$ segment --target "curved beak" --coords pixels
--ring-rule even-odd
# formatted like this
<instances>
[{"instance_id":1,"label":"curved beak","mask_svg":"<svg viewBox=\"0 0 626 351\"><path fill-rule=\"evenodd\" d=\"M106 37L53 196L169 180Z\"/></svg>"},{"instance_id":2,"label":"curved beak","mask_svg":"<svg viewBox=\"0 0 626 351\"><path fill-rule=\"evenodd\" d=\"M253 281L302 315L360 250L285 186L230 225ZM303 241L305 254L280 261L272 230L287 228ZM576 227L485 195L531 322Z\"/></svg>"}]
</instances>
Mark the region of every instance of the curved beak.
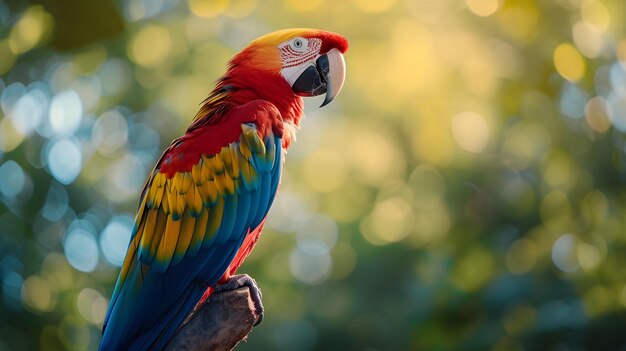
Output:
<instances>
[{"instance_id":1,"label":"curved beak","mask_svg":"<svg viewBox=\"0 0 626 351\"><path fill-rule=\"evenodd\" d=\"M317 96L326 93L325 99L320 107L324 106L331 102L338 94L342 88L345 80L345 63L342 53L337 49L332 49L323 55L316 60L315 64L306 68L295 81L292 86L294 93L301 96Z\"/></svg>"}]
</instances>

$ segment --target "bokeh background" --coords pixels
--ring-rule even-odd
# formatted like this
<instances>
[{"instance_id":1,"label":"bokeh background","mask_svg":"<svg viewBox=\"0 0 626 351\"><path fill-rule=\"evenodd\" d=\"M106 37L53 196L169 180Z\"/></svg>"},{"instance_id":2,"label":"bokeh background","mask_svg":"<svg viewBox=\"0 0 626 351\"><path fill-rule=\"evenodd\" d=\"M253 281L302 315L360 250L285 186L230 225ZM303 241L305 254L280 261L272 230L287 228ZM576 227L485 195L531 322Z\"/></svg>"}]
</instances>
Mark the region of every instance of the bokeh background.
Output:
<instances>
[{"instance_id":1,"label":"bokeh background","mask_svg":"<svg viewBox=\"0 0 626 351\"><path fill-rule=\"evenodd\" d=\"M126 248L141 187L161 151L184 130L232 55L260 34L287 27L314 27L337 31L350 39L347 82L341 95L327 108L317 110L320 100L309 99L298 140L288 154L283 183L259 245L240 270L255 276L263 291L267 315L240 350L621 350L626 349L626 3L621 0L284 0L90 0L1 1L0 3L0 350L96 350L109 298Z\"/></svg>"}]
</instances>

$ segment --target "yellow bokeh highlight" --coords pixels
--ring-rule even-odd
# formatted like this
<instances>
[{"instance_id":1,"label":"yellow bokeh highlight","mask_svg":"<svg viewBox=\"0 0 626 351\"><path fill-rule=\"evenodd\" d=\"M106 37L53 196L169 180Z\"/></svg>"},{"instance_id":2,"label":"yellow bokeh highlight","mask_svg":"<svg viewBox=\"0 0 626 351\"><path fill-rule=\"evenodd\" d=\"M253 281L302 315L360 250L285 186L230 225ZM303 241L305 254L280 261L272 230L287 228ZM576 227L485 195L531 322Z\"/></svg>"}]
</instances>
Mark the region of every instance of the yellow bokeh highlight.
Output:
<instances>
[{"instance_id":1,"label":"yellow bokeh highlight","mask_svg":"<svg viewBox=\"0 0 626 351\"><path fill-rule=\"evenodd\" d=\"M472 153L481 153L487 144L489 137L489 126L482 116L474 112L466 111L454 116L452 122L452 131L455 139L461 148Z\"/></svg>"},{"instance_id":2,"label":"yellow bokeh highlight","mask_svg":"<svg viewBox=\"0 0 626 351\"><path fill-rule=\"evenodd\" d=\"M431 111L426 111L427 115L423 116L419 121L416 121L418 126L414 127L412 141L413 145L413 149L417 157L423 161L438 166L444 166L449 164L452 158L454 151L454 142L449 132L450 126L443 122L440 115L430 115Z\"/></svg>"},{"instance_id":3,"label":"yellow bokeh highlight","mask_svg":"<svg viewBox=\"0 0 626 351\"><path fill-rule=\"evenodd\" d=\"M38 45L42 40L50 34L53 24L53 19L51 15L44 10L42 6L38 5L31 7L23 13L21 17L15 25L11 29L9 36L9 46L12 53L17 55L28 51ZM4 55L4 51L2 51L2 55Z\"/></svg>"},{"instance_id":4,"label":"yellow bokeh highlight","mask_svg":"<svg viewBox=\"0 0 626 351\"><path fill-rule=\"evenodd\" d=\"M305 181L313 190L326 193L335 191L341 187L347 180L347 172L345 160L336 151L328 149L319 149L306 158L301 168L301 174Z\"/></svg>"},{"instance_id":5,"label":"yellow bokeh highlight","mask_svg":"<svg viewBox=\"0 0 626 351\"><path fill-rule=\"evenodd\" d=\"M4 152L9 152L15 149L21 144L24 139L24 135L17 131L9 118L5 117L0 120L0 149Z\"/></svg>"},{"instance_id":6,"label":"yellow bokeh highlight","mask_svg":"<svg viewBox=\"0 0 626 351\"><path fill-rule=\"evenodd\" d=\"M502 147L502 153L505 158L504 160L505 164L513 169L519 170L527 168L532 162L541 156L550 145L550 134L540 125L533 123L520 123L509 128L506 133L504 143Z\"/></svg>"},{"instance_id":7,"label":"yellow bokeh highlight","mask_svg":"<svg viewBox=\"0 0 626 351\"><path fill-rule=\"evenodd\" d=\"M611 125L613 118L613 113L612 109L610 105L606 100L606 99L600 96L595 96L588 101L585 108L585 119L589 126L595 131L599 133L604 133L608 131Z\"/></svg>"},{"instance_id":8,"label":"yellow bokeh highlight","mask_svg":"<svg viewBox=\"0 0 626 351\"><path fill-rule=\"evenodd\" d=\"M608 29L611 21L611 17L609 12L607 8L599 1L595 0L583 0L580 7L581 15L583 20L587 22L599 30L603 31Z\"/></svg>"},{"instance_id":9,"label":"yellow bokeh highlight","mask_svg":"<svg viewBox=\"0 0 626 351\"><path fill-rule=\"evenodd\" d=\"M61 254L54 252L47 255L42 264L41 275L50 285L51 290L55 292L61 292L72 288L74 283L73 275L72 274L73 270L68 263L65 257Z\"/></svg>"},{"instance_id":10,"label":"yellow bokeh highlight","mask_svg":"<svg viewBox=\"0 0 626 351\"><path fill-rule=\"evenodd\" d=\"M580 243L577 247L577 258L580 265L585 271L592 271L599 266L603 259L602 253L594 246L590 244L584 243Z\"/></svg>"},{"instance_id":11,"label":"yellow bokeh highlight","mask_svg":"<svg viewBox=\"0 0 626 351\"><path fill-rule=\"evenodd\" d=\"M474 291L478 289L488 282L492 275L495 268L495 260L491 253L482 248L472 249L472 250L465 254L456 262L455 267L450 277L452 284L459 289L466 291Z\"/></svg>"},{"instance_id":12,"label":"yellow bokeh highlight","mask_svg":"<svg viewBox=\"0 0 626 351\"><path fill-rule=\"evenodd\" d=\"M366 187L357 182L346 182L341 188L336 191L327 194L322 201L322 207L326 209L325 212L338 222L349 223L357 221L361 218L370 210L372 197Z\"/></svg>"},{"instance_id":13,"label":"yellow bokeh highlight","mask_svg":"<svg viewBox=\"0 0 626 351\"><path fill-rule=\"evenodd\" d=\"M166 62L169 56L172 45L172 38L168 29L160 25L150 24L141 28L133 37L129 43L128 52L131 59L139 65L154 68Z\"/></svg>"},{"instance_id":14,"label":"yellow bokeh highlight","mask_svg":"<svg viewBox=\"0 0 626 351\"><path fill-rule=\"evenodd\" d=\"M507 268L512 274L524 274L530 271L534 266L536 262L538 254L538 248L534 241L526 238L522 238L513 242L508 249L506 253L505 260Z\"/></svg>"},{"instance_id":15,"label":"yellow bokeh highlight","mask_svg":"<svg viewBox=\"0 0 626 351\"><path fill-rule=\"evenodd\" d=\"M215 40L216 34L224 27L224 22L218 21L208 21L204 18L196 16L187 16L185 20L182 24L182 28L185 36L193 47L194 49L199 45L217 43ZM225 63L222 61L218 61L216 62L212 62L212 64ZM215 61L212 58L211 61Z\"/></svg>"},{"instance_id":16,"label":"yellow bokeh highlight","mask_svg":"<svg viewBox=\"0 0 626 351\"><path fill-rule=\"evenodd\" d=\"M167 78L167 84L161 85L161 94L163 103L172 109L183 123L187 123L198 110L198 101L202 101L206 96L206 82L200 76L192 75L183 76L179 74L175 79L163 77L159 80L164 82ZM156 77L156 74L151 75L147 75Z\"/></svg>"},{"instance_id":17,"label":"yellow bokeh highlight","mask_svg":"<svg viewBox=\"0 0 626 351\"><path fill-rule=\"evenodd\" d=\"M9 44L9 40L5 39L0 40L0 52L2 53L0 56L0 75L4 74L12 69L16 61L16 56L11 50Z\"/></svg>"},{"instance_id":18,"label":"yellow bokeh highlight","mask_svg":"<svg viewBox=\"0 0 626 351\"><path fill-rule=\"evenodd\" d=\"M495 75L494 65L490 59L489 55L482 51L476 51L474 54L464 58L465 62L461 67L461 73L465 84L471 92L482 97L490 97L497 93L499 85L499 81Z\"/></svg>"},{"instance_id":19,"label":"yellow bokeh highlight","mask_svg":"<svg viewBox=\"0 0 626 351\"><path fill-rule=\"evenodd\" d=\"M572 208L571 202L565 193L561 191L553 191L545 195L540 205L540 216L546 227L555 232L566 230L570 225Z\"/></svg>"},{"instance_id":20,"label":"yellow bokeh highlight","mask_svg":"<svg viewBox=\"0 0 626 351\"><path fill-rule=\"evenodd\" d=\"M586 62L574 46L568 43L562 43L554 50L553 57L554 65L561 76L566 79L574 82L580 80L585 75L586 67Z\"/></svg>"},{"instance_id":21,"label":"yellow bokeh highlight","mask_svg":"<svg viewBox=\"0 0 626 351\"><path fill-rule=\"evenodd\" d=\"M208 41L195 46L194 46L190 56L190 67L191 71L198 75L202 75L208 77L218 77L224 73L225 62L226 62L232 57L234 53L232 49L220 43Z\"/></svg>"},{"instance_id":22,"label":"yellow bokeh highlight","mask_svg":"<svg viewBox=\"0 0 626 351\"><path fill-rule=\"evenodd\" d=\"M580 21L572 26L572 34L575 45L582 55L588 58L592 58L593 59L599 57L604 51L606 44L605 35L595 27L584 21Z\"/></svg>"},{"instance_id":23,"label":"yellow bokeh highlight","mask_svg":"<svg viewBox=\"0 0 626 351\"><path fill-rule=\"evenodd\" d=\"M413 212L409 203L400 197L394 197L376 203L370 215L364 219L361 225L362 234L366 240L375 245L381 245L399 241L405 238L413 230L414 220Z\"/></svg>"},{"instance_id":24,"label":"yellow bokeh highlight","mask_svg":"<svg viewBox=\"0 0 626 351\"><path fill-rule=\"evenodd\" d=\"M241 18L251 15L256 8L258 4L257 0L234 0L227 9L226 12L227 15L234 18Z\"/></svg>"},{"instance_id":25,"label":"yellow bokeh highlight","mask_svg":"<svg viewBox=\"0 0 626 351\"><path fill-rule=\"evenodd\" d=\"M348 135L349 141L346 146L346 155L349 157L351 166L354 170L354 178L365 184L374 185L379 185L398 178L403 175L405 168L404 160L400 157L402 151L395 141L390 138L387 134L379 131L369 130L352 130Z\"/></svg>"},{"instance_id":26,"label":"yellow bokeh highlight","mask_svg":"<svg viewBox=\"0 0 626 351\"><path fill-rule=\"evenodd\" d=\"M296 11L301 12L306 12L313 11L319 8L323 1L321 0L310 0L306 1L298 0L284 0L284 4L289 8Z\"/></svg>"},{"instance_id":27,"label":"yellow bokeh highlight","mask_svg":"<svg viewBox=\"0 0 626 351\"><path fill-rule=\"evenodd\" d=\"M99 292L89 288L84 288L78 295L76 299L76 307L81 317L92 324L98 325L102 324L106 315L108 303L108 300L102 296Z\"/></svg>"},{"instance_id":28,"label":"yellow bokeh highlight","mask_svg":"<svg viewBox=\"0 0 626 351\"><path fill-rule=\"evenodd\" d=\"M49 312L56 306L56 297L51 290L50 284L45 280L38 276L29 276L24 282L22 288L22 299L26 305L36 312Z\"/></svg>"},{"instance_id":29,"label":"yellow bokeh highlight","mask_svg":"<svg viewBox=\"0 0 626 351\"><path fill-rule=\"evenodd\" d=\"M498 10L499 6L499 0L466 0L466 4L469 9L475 14L479 16L489 16L493 14Z\"/></svg>"},{"instance_id":30,"label":"yellow bokeh highlight","mask_svg":"<svg viewBox=\"0 0 626 351\"><path fill-rule=\"evenodd\" d=\"M539 19L539 11L536 4L531 0L519 0L517 1L507 1L503 2L502 7L498 13L497 18L504 33L512 38L522 41L528 41L534 37L537 30L537 23Z\"/></svg>"},{"instance_id":31,"label":"yellow bokeh highlight","mask_svg":"<svg viewBox=\"0 0 626 351\"><path fill-rule=\"evenodd\" d=\"M564 152L559 150L555 150L549 154L543 168L543 176L545 181L552 187L561 187L566 185L571 179L573 166L570 157Z\"/></svg>"},{"instance_id":32,"label":"yellow bokeh highlight","mask_svg":"<svg viewBox=\"0 0 626 351\"><path fill-rule=\"evenodd\" d=\"M356 7L364 12L373 13L378 13L383 12L388 10L396 4L397 0L352 0Z\"/></svg>"},{"instance_id":33,"label":"yellow bokeh highlight","mask_svg":"<svg viewBox=\"0 0 626 351\"><path fill-rule=\"evenodd\" d=\"M199 16L199 17L210 18L217 16L223 13L229 6L231 0L189 0L188 3L189 8L193 14Z\"/></svg>"},{"instance_id":34,"label":"yellow bokeh highlight","mask_svg":"<svg viewBox=\"0 0 626 351\"><path fill-rule=\"evenodd\" d=\"M426 27L414 21L402 20L397 22L393 28L391 41L392 49L388 51L388 56L383 63L383 70L380 78L384 80L385 87L384 91L385 97L379 100L383 103L389 105L400 103L404 100L414 98L416 93L424 93L434 88L434 84L438 81L439 67L438 60L434 52L434 40L433 36ZM381 89L377 89L379 95Z\"/></svg>"},{"instance_id":35,"label":"yellow bokeh highlight","mask_svg":"<svg viewBox=\"0 0 626 351\"><path fill-rule=\"evenodd\" d=\"M349 70L353 72L365 72L368 74L351 74L352 79L346 81L346 85L343 89L349 89L351 85L366 99L370 102L371 107L385 111L395 111L398 106L384 101L387 96L392 96L394 92L384 92L388 89L378 87L371 84L373 78L387 86L388 79L391 79L387 77L390 71L387 67L386 61L389 60L389 53L383 45L379 45L374 41L369 39L361 41L361 45L350 47L350 55L346 55L346 64ZM358 57L358 60L352 60L351 57Z\"/></svg>"}]
</instances>

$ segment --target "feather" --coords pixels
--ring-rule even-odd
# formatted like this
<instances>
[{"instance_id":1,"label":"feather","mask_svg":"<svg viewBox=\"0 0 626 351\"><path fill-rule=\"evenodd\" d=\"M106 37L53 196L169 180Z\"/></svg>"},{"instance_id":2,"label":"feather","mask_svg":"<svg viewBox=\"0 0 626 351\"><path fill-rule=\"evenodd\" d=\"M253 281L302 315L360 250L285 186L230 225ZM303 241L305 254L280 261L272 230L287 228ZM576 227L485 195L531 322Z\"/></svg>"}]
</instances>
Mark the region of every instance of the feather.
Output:
<instances>
[{"instance_id":1,"label":"feather","mask_svg":"<svg viewBox=\"0 0 626 351\"><path fill-rule=\"evenodd\" d=\"M157 208L160 206L163 199L163 196L165 192L165 187L163 186L157 186L156 190L155 188L155 193L152 205L152 208Z\"/></svg>"},{"instance_id":2,"label":"feather","mask_svg":"<svg viewBox=\"0 0 626 351\"><path fill-rule=\"evenodd\" d=\"M201 158L197 164L193 166L192 171L192 178L196 186L198 186L202 184L203 179L202 175L203 159Z\"/></svg>"},{"instance_id":3,"label":"feather","mask_svg":"<svg viewBox=\"0 0 626 351\"><path fill-rule=\"evenodd\" d=\"M252 151L251 153L250 147L246 141L245 137L243 135L240 139L239 146L239 150L240 154L247 160L250 160L252 156Z\"/></svg>"},{"instance_id":4,"label":"feather","mask_svg":"<svg viewBox=\"0 0 626 351\"><path fill-rule=\"evenodd\" d=\"M188 256L192 257L196 255L200 248L206 232L209 215L209 209L203 208L198 216L194 227L193 234L191 241L189 245L189 249L187 253Z\"/></svg>"},{"instance_id":5,"label":"feather","mask_svg":"<svg viewBox=\"0 0 626 351\"><path fill-rule=\"evenodd\" d=\"M182 174L182 182L181 187L179 193L184 194L186 194L190 189L192 182L192 177L190 173L189 172L180 173Z\"/></svg>"},{"instance_id":6,"label":"feather","mask_svg":"<svg viewBox=\"0 0 626 351\"><path fill-rule=\"evenodd\" d=\"M163 213L168 214L172 213L171 212L170 203L170 199L168 191L167 193L164 186L163 188L164 190L164 195L162 199L161 209Z\"/></svg>"},{"instance_id":7,"label":"feather","mask_svg":"<svg viewBox=\"0 0 626 351\"><path fill-rule=\"evenodd\" d=\"M226 184L225 175L223 174L216 174L214 179L214 183L217 188L219 194L225 194L226 192Z\"/></svg>"},{"instance_id":8,"label":"feather","mask_svg":"<svg viewBox=\"0 0 626 351\"><path fill-rule=\"evenodd\" d=\"M243 132L242 137L240 140L245 142L247 146L250 151L259 154L265 154L265 145L261 140L257 131L256 127L246 124L242 124L242 130Z\"/></svg>"},{"instance_id":9,"label":"feather","mask_svg":"<svg viewBox=\"0 0 626 351\"><path fill-rule=\"evenodd\" d=\"M192 240L196 221L195 217L192 217L187 211L182 215L181 222L177 242L173 258L171 264L174 265L179 263L183 258L187 251Z\"/></svg>"},{"instance_id":10,"label":"feather","mask_svg":"<svg viewBox=\"0 0 626 351\"><path fill-rule=\"evenodd\" d=\"M157 211L156 223L154 227L154 231L152 233L148 233L148 235L152 235L152 238L148 255L146 255L146 260L142 260L146 263L151 265L156 255L158 249L163 238L167 222L168 215L160 211Z\"/></svg>"},{"instance_id":11,"label":"feather","mask_svg":"<svg viewBox=\"0 0 626 351\"><path fill-rule=\"evenodd\" d=\"M173 217L168 215L164 232L156 254L155 268L160 272L164 272L169 266L173 257L181 227L181 219L175 220Z\"/></svg>"},{"instance_id":12,"label":"feather","mask_svg":"<svg viewBox=\"0 0 626 351\"><path fill-rule=\"evenodd\" d=\"M213 242L222 222L222 219L224 211L224 199L219 198L216 204L211 209L209 216L207 228L203 242L201 247L205 248L209 246Z\"/></svg>"},{"instance_id":13,"label":"feather","mask_svg":"<svg viewBox=\"0 0 626 351\"><path fill-rule=\"evenodd\" d=\"M233 196L224 199L223 212L222 221L215 239L216 243L220 244L224 244L230 237L233 232L233 228L237 219L238 196Z\"/></svg>"},{"instance_id":14,"label":"feather","mask_svg":"<svg viewBox=\"0 0 626 351\"><path fill-rule=\"evenodd\" d=\"M143 221L139 231L141 239L140 245L142 254L142 256L148 255L153 240L155 235L155 228L156 226L158 209L154 210L149 210L145 221Z\"/></svg>"},{"instance_id":15,"label":"feather","mask_svg":"<svg viewBox=\"0 0 626 351\"><path fill-rule=\"evenodd\" d=\"M198 189L195 185L187 192L185 200L187 204L188 209L191 216L196 217L200 212L203 206L203 200Z\"/></svg>"},{"instance_id":16,"label":"feather","mask_svg":"<svg viewBox=\"0 0 626 351\"><path fill-rule=\"evenodd\" d=\"M215 180L212 180L207 182L208 188L209 189L208 194L208 202L210 206L216 205L215 204L219 197L218 187L215 184Z\"/></svg>"},{"instance_id":17,"label":"feather","mask_svg":"<svg viewBox=\"0 0 626 351\"><path fill-rule=\"evenodd\" d=\"M209 158L203 155L201 159L202 163L202 179L205 180L211 179L213 173L210 167L210 162L211 162Z\"/></svg>"},{"instance_id":18,"label":"feather","mask_svg":"<svg viewBox=\"0 0 626 351\"><path fill-rule=\"evenodd\" d=\"M229 171L230 176L234 179L236 179L240 177L239 163L239 159L237 157L238 152L237 147L237 143L231 143L229 146L229 151L232 162L231 163L231 167L232 167Z\"/></svg>"}]
</instances>

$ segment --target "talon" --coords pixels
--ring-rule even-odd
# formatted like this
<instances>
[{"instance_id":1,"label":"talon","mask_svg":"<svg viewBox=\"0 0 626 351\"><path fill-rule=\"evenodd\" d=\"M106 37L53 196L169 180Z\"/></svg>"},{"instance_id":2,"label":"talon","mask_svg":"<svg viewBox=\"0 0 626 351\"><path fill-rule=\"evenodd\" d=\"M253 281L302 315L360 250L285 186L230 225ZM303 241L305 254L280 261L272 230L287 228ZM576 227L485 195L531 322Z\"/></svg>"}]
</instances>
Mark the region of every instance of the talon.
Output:
<instances>
[{"instance_id":1,"label":"talon","mask_svg":"<svg viewBox=\"0 0 626 351\"><path fill-rule=\"evenodd\" d=\"M235 290L245 287L249 288L250 296L255 308L254 314L258 317L253 326L256 326L260 324L263 318L264 309L262 302L262 294L260 290L257 285L255 280L249 276L245 274L231 276L230 278L226 283L217 285L215 286L214 291L216 293Z\"/></svg>"},{"instance_id":2,"label":"talon","mask_svg":"<svg viewBox=\"0 0 626 351\"><path fill-rule=\"evenodd\" d=\"M262 322L264 315L263 311L260 312L260 313L257 311L254 312L257 313L257 319L253 325L253 327L257 326L258 325Z\"/></svg>"}]
</instances>

